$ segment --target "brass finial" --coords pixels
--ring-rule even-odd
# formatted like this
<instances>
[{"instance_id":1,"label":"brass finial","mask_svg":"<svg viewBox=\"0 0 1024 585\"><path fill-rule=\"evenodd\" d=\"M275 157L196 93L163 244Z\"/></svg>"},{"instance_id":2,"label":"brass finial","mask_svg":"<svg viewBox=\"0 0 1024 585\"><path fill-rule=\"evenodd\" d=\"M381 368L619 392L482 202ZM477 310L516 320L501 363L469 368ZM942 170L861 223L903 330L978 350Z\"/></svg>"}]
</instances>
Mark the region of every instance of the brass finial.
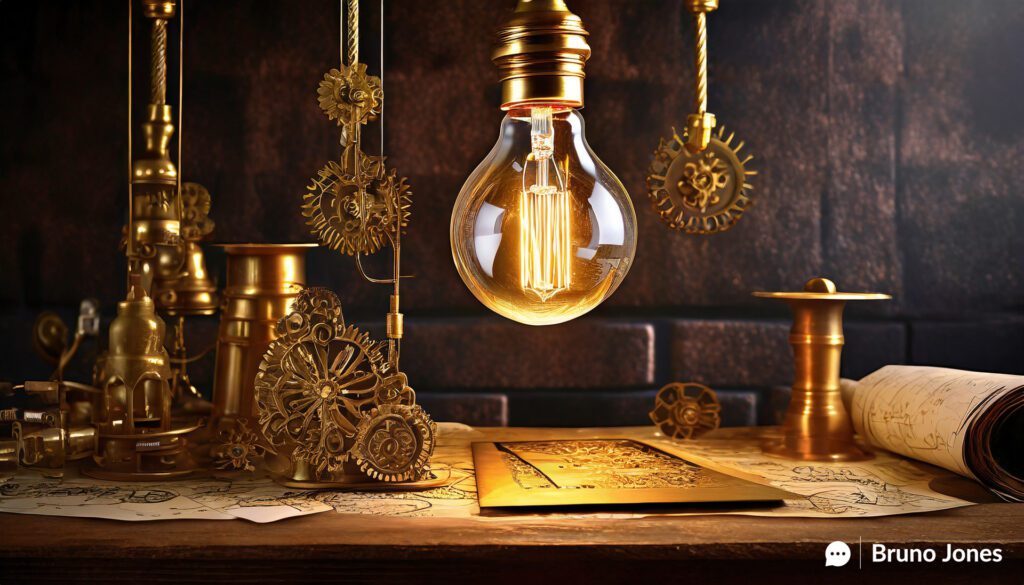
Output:
<instances>
[{"instance_id":1,"label":"brass finial","mask_svg":"<svg viewBox=\"0 0 1024 585\"><path fill-rule=\"evenodd\" d=\"M563 0L519 0L513 15L497 30L498 42L492 53L492 60L499 69L502 88L502 109L507 110L519 106L540 105L562 105L575 108L583 107L583 92L584 66L591 53L581 19L570 11Z\"/></svg>"}]
</instances>

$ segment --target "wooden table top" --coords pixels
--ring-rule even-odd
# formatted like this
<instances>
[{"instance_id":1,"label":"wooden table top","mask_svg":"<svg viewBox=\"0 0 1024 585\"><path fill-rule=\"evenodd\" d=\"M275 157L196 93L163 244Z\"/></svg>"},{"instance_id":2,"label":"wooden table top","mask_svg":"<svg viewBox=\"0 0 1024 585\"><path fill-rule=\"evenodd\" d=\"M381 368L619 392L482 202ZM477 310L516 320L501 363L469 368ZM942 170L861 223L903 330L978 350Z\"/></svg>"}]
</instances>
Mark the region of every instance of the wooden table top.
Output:
<instances>
[{"instance_id":1,"label":"wooden table top","mask_svg":"<svg viewBox=\"0 0 1024 585\"><path fill-rule=\"evenodd\" d=\"M621 582L703 580L793 584L817 574L830 583L886 582L930 576L942 583L1024 583L1024 504L987 503L926 514L850 519L819 519L715 515L618 518L548 516L492 517L484 519L351 515L328 512L266 524L237 521L190 520L138 522L7 514L0 514L0 584L27 582L252 582L275 583L323 582L345 578L375 582L439 581L541 582ZM933 547L942 560L948 545L965 548L992 547L1001 549L1002 563L872 564L870 559L872 543L906 547ZM844 568L824 568L824 547L839 539L854 546L854 559ZM863 541L860 559L856 546Z\"/></svg>"}]
</instances>

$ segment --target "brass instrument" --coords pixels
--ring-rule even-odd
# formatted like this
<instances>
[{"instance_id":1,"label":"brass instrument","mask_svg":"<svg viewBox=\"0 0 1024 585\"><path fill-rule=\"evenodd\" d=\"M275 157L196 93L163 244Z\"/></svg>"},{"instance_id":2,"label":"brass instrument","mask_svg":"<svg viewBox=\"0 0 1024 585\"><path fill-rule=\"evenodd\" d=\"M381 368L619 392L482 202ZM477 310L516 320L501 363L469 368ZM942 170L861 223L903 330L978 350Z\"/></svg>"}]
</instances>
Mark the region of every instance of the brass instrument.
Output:
<instances>
[{"instance_id":1,"label":"brass instrument","mask_svg":"<svg viewBox=\"0 0 1024 585\"><path fill-rule=\"evenodd\" d=\"M888 294L838 292L834 283L825 277L808 280L801 292L755 292L754 296L786 300L792 308L794 319L789 339L794 353L795 376L790 403L785 416L782 440L767 443L764 447L765 452L804 461L852 461L872 458L868 450L856 444L850 417L841 399L840 388L841 353L844 342L842 316L847 301L891 299Z\"/></svg>"}]
</instances>

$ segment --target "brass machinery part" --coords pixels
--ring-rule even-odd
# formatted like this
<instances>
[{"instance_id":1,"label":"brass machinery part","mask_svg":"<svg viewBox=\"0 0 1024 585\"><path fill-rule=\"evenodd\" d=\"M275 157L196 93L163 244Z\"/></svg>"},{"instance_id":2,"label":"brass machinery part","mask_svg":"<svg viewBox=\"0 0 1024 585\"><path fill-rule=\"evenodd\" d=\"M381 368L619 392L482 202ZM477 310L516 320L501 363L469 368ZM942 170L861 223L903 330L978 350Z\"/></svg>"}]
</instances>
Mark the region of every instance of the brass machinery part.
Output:
<instances>
[{"instance_id":1,"label":"brass machinery part","mask_svg":"<svg viewBox=\"0 0 1024 585\"><path fill-rule=\"evenodd\" d=\"M336 121L341 128L342 153L339 161L329 161L310 182L303 197L302 213L311 232L323 245L347 255L357 256L373 254L389 243L396 246L402 229L408 225L411 196L406 179L385 166L385 157L368 155L362 151L362 126L382 115L384 96L381 79L367 74L367 65L358 62L358 1L348 0L347 5L348 28L346 62L326 73L317 90L319 105L329 119Z\"/></svg>"},{"instance_id":2,"label":"brass machinery part","mask_svg":"<svg viewBox=\"0 0 1024 585\"><path fill-rule=\"evenodd\" d=\"M260 440L260 436L250 428L247 419L233 419L229 423L222 425L214 441L210 452L213 468L218 471L235 472L256 472L256 466L262 462L266 452L265 446Z\"/></svg>"},{"instance_id":3,"label":"brass machinery part","mask_svg":"<svg viewBox=\"0 0 1024 585\"><path fill-rule=\"evenodd\" d=\"M497 42L490 57L499 70L502 94L501 105L502 110L539 105L579 108L584 106L584 73L585 64L591 53L587 40L588 33L583 26L581 19L569 10L564 0L519 0L511 17L497 31Z\"/></svg>"},{"instance_id":4,"label":"brass machinery part","mask_svg":"<svg viewBox=\"0 0 1024 585\"><path fill-rule=\"evenodd\" d=\"M151 23L150 75L151 79L149 102L141 127L144 140L144 152L131 163L131 194L127 249L129 257L129 272L141 276L141 285L147 294L153 294L153 280L158 279L174 279L184 262L182 253L180 200L177 191L179 177L177 168L170 158L170 143L175 130L173 110L166 100L167 52L167 22L176 15L177 2L143 0L143 14Z\"/></svg>"},{"instance_id":5,"label":"brass machinery part","mask_svg":"<svg viewBox=\"0 0 1024 585\"><path fill-rule=\"evenodd\" d=\"M187 436L201 425L176 425L172 420L171 404L173 396L170 358L164 346L166 327L156 311L155 303L142 288L139 275L131 275L128 297L118 305L118 314L109 327L109 350L97 360L94 385L102 391L95 395L92 409L92 422L97 430L97 447L90 464L83 467L83 473L100 479L134 481L143 481L187 476L196 469L187 448Z\"/></svg>"},{"instance_id":6,"label":"brass machinery part","mask_svg":"<svg viewBox=\"0 0 1024 585\"><path fill-rule=\"evenodd\" d=\"M661 140L648 171L647 183L649 197L657 213L668 226L692 234L706 234L719 233L730 229L753 203L750 192L753 188L749 178L757 173L748 167L753 156L739 157L745 142L739 141L733 149L734 133L726 136L724 127L720 126L715 134L716 117L708 111L707 66L707 13L718 8L718 0L685 0L684 5L694 15L696 35L694 113L688 116L685 130L682 136L673 128L671 138Z\"/></svg>"},{"instance_id":7,"label":"brass machinery part","mask_svg":"<svg viewBox=\"0 0 1024 585\"><path fill-rule=\"evenodd\" d=\"M96 450L96 428L90 425L70 421L74 413L69 409L66 399L71 385L54 380L44 381L28 381L20 386L6 388L3 393L21 391L27 397L31 397L41 406L34 409L11 408L0 411L0 424L10 424L14 451L14 461L21 466L52 470L61 470L66 462L86 458ZM96 392L94 388L82 386L89 391Z\"/></svg>"},{"instance_id":8,"label":"brass machinery part","mask_svg":"<svg viewBox=\"0 0 1024 585\"><path fill-rule=\"evenodd\" d=\"M697 383L676 383L668 384L661 388L656 396L654 409L648 414L652 421L666 437L677 439L693 439L718 428L721 423L720 415L721 407L716 394L710 387Z\"/></svg>"},{"instance_id":9,"label":"brass machinery part","mask_svg":"<svg viewBox=\"0 0 1024 585\"><path fill-rule=\"evenodd\" d=\"M386 167L383 146L379 156L368 155L362 151L362 126L382 116L384 95L381 78L367 75L367 66L359 61L359 0L348 0L346 4L347 30L341 64L327 73L317 88L318 103L329 119L336 120L341 127L342 154L339 161L330 161L311 182L303 196L302 213L312 233L322 245L355 258L360 275L371 283L393 285L387 317L388 361L397 370L403 333L403 316L400 310L401 236L410 219L411 193L405 178ZM393 248L391 278L375 278L368 275L362 264L362 257L376 252L388 244Z\"/></svg>"},{"instance_id":10,"label":"brass machinery part","mask_svg":"<svg viewBox=\"0 0 1024 585\"><path fill-rule=\"evenodd\" d=\"M669 227L693 234L709 234L722 232L732 227L753 204L751 178L758 172L748 167L754 156L740 154L745 144L741 141L734 145L735 135L727 132L721 125L703 152L694 153L686 149L686 136L681 136L673 129L671 138L661 140L648 171L647 183L649 197L656 212Z\"/></svg>"},{"instance_id":11,"label":"brass machinery part","mask_svg":"<svg viewBox=\"0 0 1024 585\"><path fill-rule=\"evenodd\" d=\"M211 234L215 224L209 217L211 198L206 188L200 184L192 182L184 182L181 189L182 220L180 226L181 236L176 254L181 263L178 268L154 280L152 296L163 314L176 317L181 316L213 315L219 307L217 288L206 269L205 256L199 242ZM174 356L181 359L185 356Z\"/></svg>"},{"instance_id":12,"label":"brass machinery part","mask_svg":"<svg viewBox=\"0 0 1024 585\"><path fill-rule=\"evenodd\" d=\"M411 193L405 177L398 177L396 171L385 168L383 158L363 154L359 159L360 169L358 173L351 171L356 163L351 161L343 165L331 160L314 178L303 196L302 213L313 235L326 247L351 256L373 254L393 240L396 224L404 228L409 224ZM355 146L350 146L347 152L353 159Z\"/></svg>"},{"instance_id":13,"label":"brass machinery part","mask_svg":"<svg viewBox=\"0 0 1024 585\"><path fill-rule=\"evenodd\" d=\"M69 329L60 316L51 311L44 311L37 316L33 326L32 345L37 354L50 364L56 366L67 346Z\"/></svg>"},{"instance_id":14,"label":"brass machinery part","mask_svg":"<svg viewBox=\"0 0 1024 585\"><path fill-rule=\"evenodd\" d=\"M223 302L218 333L213 393L214 411L211 428L217 433L230 433L240 421L254 429L258 420L254 383L263 355L277 336L276 329L278 321L289 313L292 303L306 286L306 252L318 245L310 244L235 244L222 246L226 254L226 283L223 293ZM259 443L265 447L270 445L261 436Z\"/></svg>"},{"instance_id":15,"label":"brass machinery part","mask_svg":"<svg viewBox=\"0 0 1024 585\"><path fill-rule=\"evenodd\" d=\"M757 297L786 300L793 310L793 324L789 338L794 354L795 377L789 406L785 415L782 440L766 442L763 448L765 452L790 459L805 461L856 461L874 457L869 451L855 442L852 423L840 396L840 375L841 353L844 342L842 315L847 301L886 300L892 298L888 294L839 292L831 280L819 277L808 280L801 292L754 292Z\"/></svg>"},{"instance_id":16,"label":"brass machinery part","mask_svg":"<svg viewBox=\"0 0 1024 585\"><path fill-rule=\"evenodd\" d=\"M277 336L264 356L256 380L256 395L261 433L270 440L273 450L292 462L288 470L279 479L290 485L317 487L324 485L360 485L371 479L388 482L419 481L429 478L428 460L434 445L435 425L421 408L415 405L415 395L406 378L383 354L386 343L372 340L368 334L345 322L340 301L329 289L308 288L298 295L291 313L278 322Z\"/></svg>"}]
</instances>

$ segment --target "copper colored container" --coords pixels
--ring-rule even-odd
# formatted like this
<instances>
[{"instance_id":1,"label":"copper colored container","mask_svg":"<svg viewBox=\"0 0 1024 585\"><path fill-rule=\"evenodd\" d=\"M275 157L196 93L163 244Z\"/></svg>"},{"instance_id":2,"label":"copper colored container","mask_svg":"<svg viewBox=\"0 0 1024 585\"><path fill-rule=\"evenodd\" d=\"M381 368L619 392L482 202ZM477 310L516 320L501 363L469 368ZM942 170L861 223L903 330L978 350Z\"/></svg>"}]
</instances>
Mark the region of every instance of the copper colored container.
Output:
<instances>
[{"instance_id":1,"label":"copper colored container","mask_svg":"<svg viewBox=\"0 0 1024 585\"><path fill-rule=\"evenodd\" d=\"M792 459L807 461L852 461L872 458L872 454L855 442L851 419L841 399L839 383L842 346L844 342L842 315L846 303L850 301L891 299L887 294L837 292L835 284L826 278L815 278L808 281L801 292L756 292L754 296L786 300L792 308L794 319L789 339L794 354L795 374L790 403L784 419L782 440L768 442L764 447L765 452Z\"/></svg>"},{"instance_id":2,"label":"copper colored container","mask_svg":"<svg viewBox=\"0 0 1024 585\"><path fill-rule=\"evenodd\" d=\"M260 362L271 341L276 338L275 327L278 320L287 315L292 301L305 286L305 253L318 244L232 244L222 246L227 254L226 285L224 289L217 349L213 396L215 426L222 419L246 419L254 429L258 420L254 391L254 383Z\"/></svg>"}]
</instances>

